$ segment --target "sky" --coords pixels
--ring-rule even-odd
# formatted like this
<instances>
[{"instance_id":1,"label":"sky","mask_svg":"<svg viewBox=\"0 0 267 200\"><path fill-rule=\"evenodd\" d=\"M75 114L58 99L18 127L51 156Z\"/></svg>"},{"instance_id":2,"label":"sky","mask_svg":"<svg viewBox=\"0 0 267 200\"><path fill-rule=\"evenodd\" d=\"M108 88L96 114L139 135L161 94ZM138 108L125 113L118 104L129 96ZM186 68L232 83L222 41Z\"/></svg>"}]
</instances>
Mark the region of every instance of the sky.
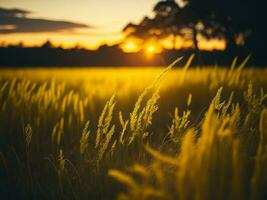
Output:
<instances>
[{"instance_id":1,"label":"sky","mask_svg":"<svg viewBox=\"0 0 267 200\"><path fill-rule=\"evenodd\" d=\"M50 40L56 46L60 46L64 48L69 48L79 46L91 49L96 49L101 45L105 44L112 45L124 41L124 36L121 31L129 22L138 23L146 16L153 16L152 9L159 0L0 0L0 45L13 44L17 44L21 42L27 46L31 46L42 45L45 41ZM225 45L224 41L219 40L207 41L203 38L199 38L199 45L201 49L211 50L216 49L223 49ZM126 40L125 52L129 52L138 50L138 45L136 48L131 40L128 44ZM176 46L185 47L192 46L179 37ZM156 52L158 48L152 47L150 43L147 48ZM160 41L163 44L164 48L171 45L166 43L167 46ZM170 39L166 42L170 43Z\"/></svg>"},{"instance_id":2,"label":"sky","mask_svg":"<svg viewBox=\"0 0 267 200\"><path fill-rule=\"evenodd\" d=\"M42 32L29 33L23 31L18 33L14 32L4 34L0 32L0 42L15 43L22 41L27 45L41 43L48 39L52 40L55 44L63 44L63 46L71 46L77 43L89 48L94 48L101 44L106 43L112 44L119 41L124 37L121 33L122 28L129 22L139 22L144 16L152 13L152 9L158 0L0 0L0 8L9 9L13 8L25 10L31 12L26 15L29 18L43 19L53 21L63 21L87 25L88 27L77 28L70 30L67 29L59 32L58 31ZM2 27L0 22L0 30L2 29L11 28L2 25Z\"/></svg>"}]
</instances>

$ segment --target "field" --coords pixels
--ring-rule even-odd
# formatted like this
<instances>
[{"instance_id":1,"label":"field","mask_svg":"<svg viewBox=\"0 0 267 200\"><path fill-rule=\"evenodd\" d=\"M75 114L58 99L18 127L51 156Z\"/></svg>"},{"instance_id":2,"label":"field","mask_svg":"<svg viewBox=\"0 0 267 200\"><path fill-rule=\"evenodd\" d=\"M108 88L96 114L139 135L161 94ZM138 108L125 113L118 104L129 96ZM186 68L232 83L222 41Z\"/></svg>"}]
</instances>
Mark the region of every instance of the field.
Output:
<instances>
[{"instance_id":1,"label":"field","mask_svg":"<svg viewBox=\"0 0 267 200\"><path fill-rule=\"evenodd\" d=\"M267 199L267 82L267 70L245 67L247 60L239 61L235 59L229 67L221 67L217 66L190 68L190 58L183 68L166 67L162 68L80 68L71 69L63 68L13 69L1 69L0 75L0 199L118 199L122 200L171 199L191 200L240 199L244 200Z\"/></svg>"}]
</instances>

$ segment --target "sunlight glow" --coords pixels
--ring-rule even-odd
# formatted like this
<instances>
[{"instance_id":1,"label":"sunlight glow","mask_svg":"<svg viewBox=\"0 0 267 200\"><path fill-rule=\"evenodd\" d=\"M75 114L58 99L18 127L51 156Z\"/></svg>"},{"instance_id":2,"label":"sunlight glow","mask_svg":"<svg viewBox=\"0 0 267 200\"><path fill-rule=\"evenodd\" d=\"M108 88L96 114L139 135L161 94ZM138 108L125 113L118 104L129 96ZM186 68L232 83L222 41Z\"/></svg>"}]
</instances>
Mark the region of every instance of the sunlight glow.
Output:
<instances>
[{"instance_id":1,"label":"sunlight glow","mask_svg":"<svg viewBox=\"0 0 267 200\"><path fill-rule=\"evenodd\" d=\"M15 45L21 42L27 47L37 46L41 46L42 44L48 40L50 40L51 43L56 46L60 46L64 48L71 48L75 47L78 43L83 47L94 50L98 48L100 45L105 44L112 45L117 44L117 43L122 41L123 37L123 35L108 35L102 36L103 41L100 42L97 35L93 35L89 36L85 34L77 34L66 32L62 32L58 33L24 33L4 34L0 35L0 43L4 43L5 45L10 44Z\"/></svg>"},{"instance_id":2,"label":"sunlight glow","mask_svg":"<svg viewBox=\"0 0 267 200\"><path fill-rule=\"evenodd\" d=\"M161 52L162 50L162 49L158 44L153 42L154 43L150 43L144 46L144 51L147 57L147 58L151 58L156 54Z\"/></svg>"},{"instance_id":3,"label":"sunlight glow","mask_svg":"<svg viewBox=\"0 0 267 200\"><path fill-rule=\"evenodd\" d=\"M155 46L151 45L147 47L146 51L151 54L154 54L155 52Z\"/></svg>"},{"instance_id":4,"label":"sunlight glow","mask_svg":"<svg viewBox=\"0 0 267 200\"><path fill-rule=\"evenodd\" d=\"M137 45L134 41L128 41L122 45L122 48L124 52L128 53L137 52L139 49Z\"/></svg>"},{"instance_id":5,"label":"sunlight glow","mask_svg":"<svg viewBox=\"0 0 267 200\"><path fill-rule=\"evenodd\" d=\"M144 50L148 56L149 54L150 56L155 54L160 53L162 52L162 48L160 44L155 42L151 42L147 43L144 47Z\"/></svg>"}]
</instances>

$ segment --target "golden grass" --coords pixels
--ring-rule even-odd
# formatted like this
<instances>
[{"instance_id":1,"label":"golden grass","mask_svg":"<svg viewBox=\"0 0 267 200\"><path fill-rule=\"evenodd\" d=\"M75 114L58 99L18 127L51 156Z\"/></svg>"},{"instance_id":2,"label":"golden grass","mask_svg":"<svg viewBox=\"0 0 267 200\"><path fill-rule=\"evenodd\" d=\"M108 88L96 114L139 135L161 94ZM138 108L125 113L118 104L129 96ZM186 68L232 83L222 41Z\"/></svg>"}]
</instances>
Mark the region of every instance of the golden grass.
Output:
<instances>
[{"instance_id":1,"label":"golden grass","mask_svg":"<svg viewBox=\"0 0 267 200\"><path fill-rule=\"evenodd\" d=\"M0 195L5 198L14 199L32 199L36 198L47 199L114 199L117 195L119 199L260 199L266 199L267 176L266 111L266 96L267 70L243 69L248 57L238 66L236 58L229 69L215 67L189 69L192 59L193 55L183 69L171 69L172 65L167 68L71 69L35 69L1 70L0 81L0 189ZM111 179L108 174L123 184L123 188Z\"/></svg>"}]
</instances>

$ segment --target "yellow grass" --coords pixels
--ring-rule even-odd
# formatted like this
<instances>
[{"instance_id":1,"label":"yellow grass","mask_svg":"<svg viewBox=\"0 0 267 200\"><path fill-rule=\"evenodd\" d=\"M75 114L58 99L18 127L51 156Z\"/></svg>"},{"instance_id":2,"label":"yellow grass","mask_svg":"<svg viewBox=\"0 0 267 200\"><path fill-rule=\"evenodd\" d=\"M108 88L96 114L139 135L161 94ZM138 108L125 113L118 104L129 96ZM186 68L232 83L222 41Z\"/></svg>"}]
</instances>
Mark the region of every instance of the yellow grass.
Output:
<instances>
[{"instance_id":1,"label":"yellow grass","mask_svg":"<svg viewBox=\"0 0 267 200\"><path fill-rule=\"evenodd\" d=\"M37 198L52 199L120 199L265 199L267 183L266 109L267 69L243 69L245 61L238 66L236 59L229 68L210 67L189 69L190 60L183 69L157 68L125 68L35 69L0 70L0 196L11 199L32 199ZM110 178L108 174L117 181Z\"/></svg>"}]
</instances>

